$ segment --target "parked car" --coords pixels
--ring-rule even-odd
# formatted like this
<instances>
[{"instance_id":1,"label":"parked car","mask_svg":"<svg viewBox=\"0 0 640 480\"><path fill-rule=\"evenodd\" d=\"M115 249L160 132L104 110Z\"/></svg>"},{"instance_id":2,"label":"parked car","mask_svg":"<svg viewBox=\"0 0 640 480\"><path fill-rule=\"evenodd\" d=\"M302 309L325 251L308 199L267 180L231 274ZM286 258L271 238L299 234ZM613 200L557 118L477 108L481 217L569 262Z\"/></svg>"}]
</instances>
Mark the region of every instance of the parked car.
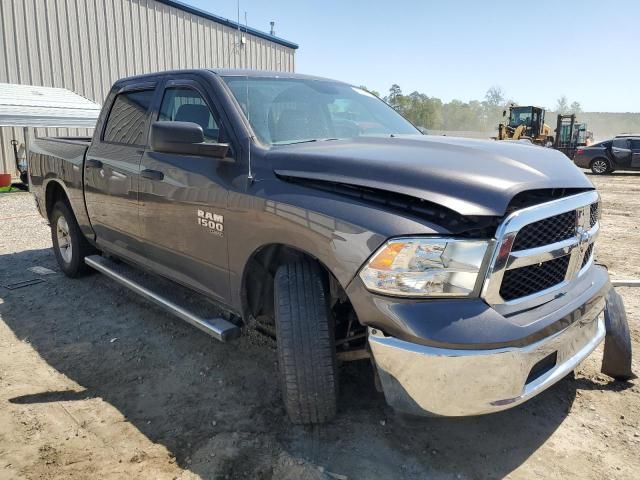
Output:
<instances>
[{"instance_id":1,"label":"parked car","mask_svg":"<svg viewBox=\"0 0 640 480\"><path fill-rule=\"evenodd\" d=\"M612 173L616 170L640 170L640 136L618 136L613 139L601 142L588 147L582 147L577 150L574 158L574 162L578 167L591 169L592 172L599 175Z\"/></svg>"},{"instance_id":2,"label":"parked car","mask_svg":"<svg viewBox=\"0 0 640 480\"><path fill-rule=\"evenodd\" d=\"M281 72L189 70L150 74L117 81L107 97L92 139L39 138L32 142L29 169L31 187L41 214L50 222L55 254L60 268L70 277L80 276L89 265L222 341L230 340L242 333L239 327L259 321L275 332L284 405L293 423L319 423L334 417L338 396L338 361L370 357L387 402L398 410L442 416L462 416L497 412L525 402L570 373L606 336L602 312L611 287L607 269L594 263L594 243L600 228L599 195L589 180L558 151L521 144L424 135L384 102L363 90L341 82ZM180 284L216 301L231 314L224 318L204 319L126 276L110 258L115 257Z\"/></svg>"}]
</instances>

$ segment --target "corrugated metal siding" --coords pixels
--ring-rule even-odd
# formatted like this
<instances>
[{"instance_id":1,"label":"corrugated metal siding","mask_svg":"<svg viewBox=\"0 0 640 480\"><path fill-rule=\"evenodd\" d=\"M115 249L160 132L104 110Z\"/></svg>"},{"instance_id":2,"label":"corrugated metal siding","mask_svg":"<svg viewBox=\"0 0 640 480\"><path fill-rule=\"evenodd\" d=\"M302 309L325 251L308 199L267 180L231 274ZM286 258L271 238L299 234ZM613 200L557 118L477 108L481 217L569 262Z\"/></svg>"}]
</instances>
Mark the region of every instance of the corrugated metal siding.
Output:
<instances>
[{"instance_id":1,"label":"corrugated metal siding","mask_svg":"<svg viewBox=\"0 0 640 480\"><path fill-rule=\"evenodd\" d=\"M212 67L246 68L294 72L294 49L247 33L242 33L247 43L240 48L237 30L205 18L153 0L0 0L0 82L26 84L67 88L99 103L103 102L113 82L122 77L151 72L172 69ZM14 138L23 143L22 129L0 128L0 172L14 172L14 158L10 140ZM38 135L90 135L88 130L38 129Z\"/></svg>"}]
</instances>

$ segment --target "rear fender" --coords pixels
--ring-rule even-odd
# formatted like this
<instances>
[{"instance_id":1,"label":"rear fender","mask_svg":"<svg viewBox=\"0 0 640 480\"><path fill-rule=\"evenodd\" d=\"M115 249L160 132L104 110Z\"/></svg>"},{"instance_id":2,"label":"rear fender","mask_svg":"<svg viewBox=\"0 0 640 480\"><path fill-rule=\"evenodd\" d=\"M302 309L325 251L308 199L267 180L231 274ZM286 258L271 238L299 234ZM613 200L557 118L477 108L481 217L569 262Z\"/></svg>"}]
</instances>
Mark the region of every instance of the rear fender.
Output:
<instances>
[{"instance_id":1,"label":"rear fender","mask_svg":"<svg viewBox=\"0 0 640 480\"><path fill-rule=\"evenodd\" d=\"M48 173L42 182L41 197L36 192L37 202L41 213L48 221L48 215L52 206L46 204L49 197L48 193L50 188L61 188L74 214L82 232L89 241L93 241L95 236L89 220L85 206L82 185L70 184L63 179L54 174Z\"/></svg>"}]
</instances>

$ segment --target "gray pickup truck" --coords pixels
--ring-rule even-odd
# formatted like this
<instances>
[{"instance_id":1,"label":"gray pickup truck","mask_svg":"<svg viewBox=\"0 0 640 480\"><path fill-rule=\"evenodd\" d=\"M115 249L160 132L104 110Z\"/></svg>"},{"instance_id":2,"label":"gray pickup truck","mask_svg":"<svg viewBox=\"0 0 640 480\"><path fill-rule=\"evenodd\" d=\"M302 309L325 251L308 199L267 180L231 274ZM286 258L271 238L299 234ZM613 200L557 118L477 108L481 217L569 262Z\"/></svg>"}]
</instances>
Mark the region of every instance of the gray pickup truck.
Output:
<instances>
[{"instance_id":1,"label":"gray pickup truck","mask_svg":"<svg viewBox=\"0 0 640 480\"><path fill-rule=\"evenodd\" d=\"M191 70L144 75L117 81L106 99L92 139L42 138L33 140L29 162L30 185L41 213L50 222L55 255L63 272L75 278L92 266L222 341L233 339L251 324L276 337L283 398L290 419L297 423L319 423L334 417L338 396L338 366L342 361L370 358L377 383L389 404L400 411L445 416L466 416L501 411L526 401L567 375L598 346L608 332L602 315L611 287L606 269L594 263L594 242L599 233L600 197L586 177L559 152L534 146L424 135L390 107L366 91L341 82L295 74L220 70ZM116 271L114 258L165 278L215 301L228 313L218 318L204 318Z\"/></svg>"}]
</instances>

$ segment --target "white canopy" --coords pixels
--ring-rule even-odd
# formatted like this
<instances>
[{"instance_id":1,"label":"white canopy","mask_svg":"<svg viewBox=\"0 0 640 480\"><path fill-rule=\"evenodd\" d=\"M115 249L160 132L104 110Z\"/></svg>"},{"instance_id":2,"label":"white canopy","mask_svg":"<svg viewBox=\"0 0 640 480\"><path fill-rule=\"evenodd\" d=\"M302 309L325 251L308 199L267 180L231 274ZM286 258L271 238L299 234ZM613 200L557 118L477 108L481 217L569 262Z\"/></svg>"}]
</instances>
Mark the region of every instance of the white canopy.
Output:
<instances>
[{"instance_id":1,"label":"white canopy","mask_svg":"<svg viewBox=\"0 0 640 480\"><path fill-rule=\"evenodd\" d=\"M101 109L100 105L67 89L26 85L0 83L0 126L21 127L61 127L94 128Z\"/></svg>"}]
</instances>

